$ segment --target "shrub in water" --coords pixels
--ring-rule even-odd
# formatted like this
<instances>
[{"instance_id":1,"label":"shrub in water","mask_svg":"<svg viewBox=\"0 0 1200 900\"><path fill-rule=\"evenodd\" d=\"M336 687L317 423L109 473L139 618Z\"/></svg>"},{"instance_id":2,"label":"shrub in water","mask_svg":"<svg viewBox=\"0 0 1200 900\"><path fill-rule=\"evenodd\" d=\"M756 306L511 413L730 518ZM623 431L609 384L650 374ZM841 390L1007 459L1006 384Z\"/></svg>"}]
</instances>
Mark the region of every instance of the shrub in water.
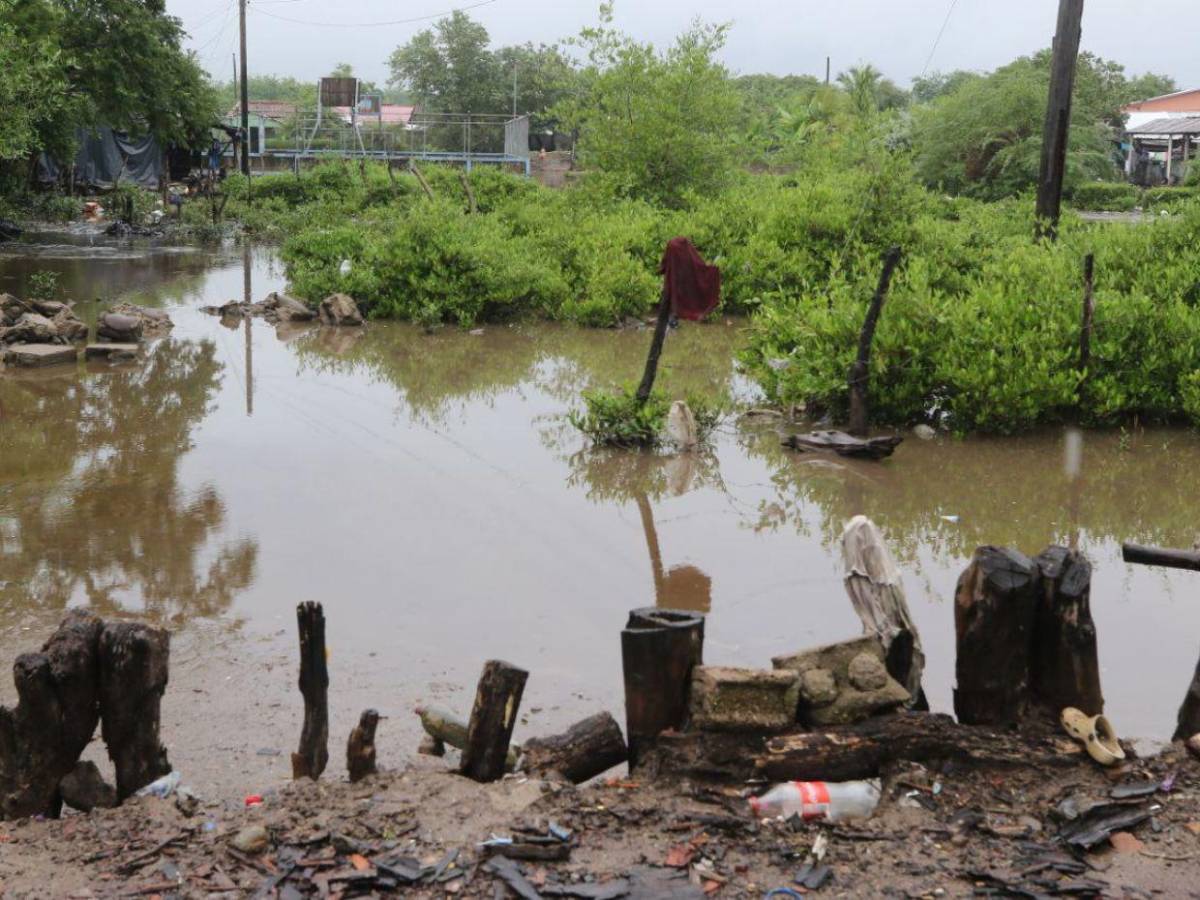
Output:
<instances>
[{"instance_id":1,"label":"shrub in water","mask_svg":"<svg viewBox=\"0 0 1200 900\"><path fill-rule=\"evenodd\" d=\"M651 447L659 442L670 404L665 395L654 391L644 403L637 400L635 388L626 386L615 392L600 390L584 391L583 396L585 411L572 411L567 415L570 423L589 437L595 444L628 447Z\"/></svg>"}]
</instances>

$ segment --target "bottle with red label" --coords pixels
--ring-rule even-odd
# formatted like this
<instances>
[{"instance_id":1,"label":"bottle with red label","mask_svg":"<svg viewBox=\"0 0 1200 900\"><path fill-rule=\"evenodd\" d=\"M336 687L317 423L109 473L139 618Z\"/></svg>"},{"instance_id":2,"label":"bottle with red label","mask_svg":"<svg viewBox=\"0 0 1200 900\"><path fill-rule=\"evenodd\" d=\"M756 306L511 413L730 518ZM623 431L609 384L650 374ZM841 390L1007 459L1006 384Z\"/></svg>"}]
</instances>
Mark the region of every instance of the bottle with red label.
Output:
<instances>
[{"instance_id":1,"label":"bottle with red label","mask_svg":"<svg viewBox=\"0 0 1200 900\"><path fill-rule=\"evenodd\" d=\"M824 820L833 823L870 817L877 807L881 792L880 780L874 780L837 783L823 782L788 782L774 786L762 796L750 798L749 805L757 818L790 818L795 815L806 821Z\"/></svg>"}]
</instances>

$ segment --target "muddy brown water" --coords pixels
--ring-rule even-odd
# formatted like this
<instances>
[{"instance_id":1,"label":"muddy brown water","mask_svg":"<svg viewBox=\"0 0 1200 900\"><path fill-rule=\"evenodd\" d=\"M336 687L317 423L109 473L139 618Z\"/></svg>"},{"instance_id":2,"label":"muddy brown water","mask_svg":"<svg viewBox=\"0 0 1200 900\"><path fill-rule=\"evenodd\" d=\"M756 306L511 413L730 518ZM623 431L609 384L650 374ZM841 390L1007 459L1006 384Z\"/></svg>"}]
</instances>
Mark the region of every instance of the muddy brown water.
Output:
<instances>
[{"instance_id":1,"label":"muddy brown water","mask_svg":"<svg viewBox=\"0 0 1200 900\"><path fill-rule=\"evenodd\" d=\"M721 428L712 452L694 460L589 450L564 418L583 387L636 378L650 335L533 325L424 333L402 324L374 323L359 331L220 322L198 307L284 287L284 276L270 253L167 248L45 233L28 245L0 247L0 290L21 291L30 272L49 265L63 272L63 292L93 316L92 297L123 297L168 309L177 327L138 364L84 366L0 377L0 666L41 642L69 606L90 606L102 615L146 617L173 629L172 679L163 713L172 762L202 791L224 795L263 790L285 778L303 717L296 682L295 603L306 599L325 603L330 651L333 773L341 774L343 743L361 708L379 708L382 763L401 765L420 737L411 707L428 700L467 712L482 661L502 657L531 670L518 738L558 729L597 709L623 710L618 633L629 608L657 603L708 611L706 659L714 663L765 666L772 655L854 635L860 628L842 588L838 538L846 518L864 512L878 521L899 564L928 657L927 688L934 709L952 709L954 583L976 545L993 542L1036 553L1052 542L1077 541L1095 565L1093 592L1107 710L1121 732L1153 741L1168 738L1200 648L1200 575L1125 566L1119 556L1120 540L1190 547L1198 535L1200 439L1184 429L1084 433L1079 480L1067 477L1062 430L1013 439L909 440L883 465L799 456L780 450L774 424ZM685 325L667 339L662 382L671 393L724 388L751 402L755 391L734 369L739 324ZM0 702L15 701L8 676L0 681Z\"/></svg>"}]
</instances>

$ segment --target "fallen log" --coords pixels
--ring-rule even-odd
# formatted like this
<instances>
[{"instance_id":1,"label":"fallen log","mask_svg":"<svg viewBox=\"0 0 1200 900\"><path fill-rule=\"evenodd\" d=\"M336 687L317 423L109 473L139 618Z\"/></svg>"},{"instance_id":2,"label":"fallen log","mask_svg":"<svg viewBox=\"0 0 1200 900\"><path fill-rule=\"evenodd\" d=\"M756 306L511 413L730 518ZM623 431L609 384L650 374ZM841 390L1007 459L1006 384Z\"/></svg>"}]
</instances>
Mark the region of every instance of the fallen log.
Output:
<instances>
[{"instance_id":1,"label":"fallen log","mask_svg":"<svg viewBox=\"0 0 1200 900\"><path fill-rule=\"evenodd\" d=\"M1127 542L1122 544L1122 552L1123 560L1128 563L1141 564L1200 571L1200 551L1192 550L1170 549L1139 545Z\"/></svg>"},{"instance_id":2,"label":"fallen log","mask_svg":"<svg viewBox=\"0 0 1200 900\"><path fill-rule=\"evenodd\" d=\"M630 767L637 767L642 747L651 744L662 731L681 729L687 716L692 669L703 662L704 616L691 611L652 608L633 609L621 637L622 657Z\"/></svg>"},{"instance_id":3,"label":"fallen log","mask_svg":"<svg viewBox=\"0 0 1200 900\"><path fill-rule=\"evenodd\" d=\"M149 783L172 771L166 748L161 744L159 735L161 703L168 682L170 636L167 631L137 623L124 622L106 624L99 638L100 687L99 704L103 737L115 768L117 800L121 802Z\"/></svg>"},{"instance_id":4,"label":"fallen log","mask_svg":"<svg viewBox=\"0 0 1200 900\"><path fill-rule=\"evenodd\" d=\"M306 602L298 605L297 610L300 650L300 664L299 687L304 700L305 712L298 752L292 754L293 779L304 778L318 779L326 767L328 760L328 676L325 634L325 621L322 604L314 602Z\"/></svg>"},{"instance_id":5,"label":"fallen log","mask_svg":"<svg viewBox=\"0 0 1200 900\"><path fill-rule=\"evenodd\" d=\"M959 721L968 724L1006 726L1019 722L1028 706L1034 619L1037 604L1040 574L1036 565L1021 553L1010 549L985 546L977 549L969 566L959 578L955 596L955 620L957 647L954 709Z\"/></svg>"},{"instance_id":6,"label":"fallen log","mask_svg":"<svg viewBox=\"0 0 1200 900\"><path fill-rule=\"evenodd\" d=\"M510 743L528 672L503 661L492 660L485 663L478 685L474 704L468 724L466 743L462 752L462 773L477 781L486 782L498 780L505 772Z\"/></svg>"},{"instance_id":7,"label":"fallen log","mask_svg":"<svg viewBox=\"0 0 1200 900\"><path fill-rule=\"evenodd\" d=\"M774 781L803 780L843 781L879 776L883 764L896 761L929 762L948 760L975 767L1070 766L1086 759L1081 746L1052 733L1035 736L1002 733L988 728L958 724L948 715L919 712L904 712L872 718L856 724L774 736L759 734L665 733L646 755L646 767L657 775L710 780L741 780L759 778Z\"/></svg>"},{"instance_id":8,"label":"fallen log","mask_svg":"<svg viewBox=\"0 0 1200 900\"><path fill-rule=\"evenodd\" d=\"M577 723L562 734L528 740L523 745L522 770L532 775L544 776L556 773L576 784L586 781L627 760L628 751L619 726L609 712L601 712Z\"/></svg>"},{"instance_id":9,"label":"fallen log","mask_svg":"<svg viewBox=\"0 0 1200 900\"><path fill-rule=\"evenodd\" d=\"M883 436L863 439L840 431L816 431L803 434L791 435L783 439L783 447L803 452L830 451L845 457L878 460L889 457L903 440L900 436Z\"/></svg>"}]
</instances>

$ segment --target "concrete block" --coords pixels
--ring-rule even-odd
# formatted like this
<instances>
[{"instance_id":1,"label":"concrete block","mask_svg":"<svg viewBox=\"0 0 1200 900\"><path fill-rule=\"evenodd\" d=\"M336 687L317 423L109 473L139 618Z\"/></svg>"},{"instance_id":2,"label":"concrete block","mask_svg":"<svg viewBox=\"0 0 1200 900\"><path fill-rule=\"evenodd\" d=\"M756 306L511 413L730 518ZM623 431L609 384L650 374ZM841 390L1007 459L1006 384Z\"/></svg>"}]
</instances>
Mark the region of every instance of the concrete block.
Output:
<instances>
[{"instance_id":1,"label":"concrete block","mask_svg":"<svg viewBox=\"0 0 1200 900\"><path fill-rule=\"evenodd\" d=\"M30 368L75 363L77 359L77 351L74 346L54 344L21 344L8 347L4 354L4 360L7 365Z\"/></svg>"},{"instance_id":2,"label":"concrete block","mask_svg":"<svg viewBox=\"0 0 1200 900\"><path fill-rule=\"evenodd\" d=\"M783 670L778 671L698 666L693 671L690 698L691 727L698 729L734 731L747 730L773 731L784 730L795 724L800 682L794 672Z\"/></svg>"},{"instance_id":3,"label":"concrete block","mask_svg":"<svg viewBox=\"0 0 1200 900\"><path fill-rule=\"evenodd\" d=\"M909 701L909 692L887 673L882 644L871 635L853 639L773 659L775 670L796 672L799 678L798 720L810 727L853 723L897 707Z\"/></svg>"}]
</instances>

